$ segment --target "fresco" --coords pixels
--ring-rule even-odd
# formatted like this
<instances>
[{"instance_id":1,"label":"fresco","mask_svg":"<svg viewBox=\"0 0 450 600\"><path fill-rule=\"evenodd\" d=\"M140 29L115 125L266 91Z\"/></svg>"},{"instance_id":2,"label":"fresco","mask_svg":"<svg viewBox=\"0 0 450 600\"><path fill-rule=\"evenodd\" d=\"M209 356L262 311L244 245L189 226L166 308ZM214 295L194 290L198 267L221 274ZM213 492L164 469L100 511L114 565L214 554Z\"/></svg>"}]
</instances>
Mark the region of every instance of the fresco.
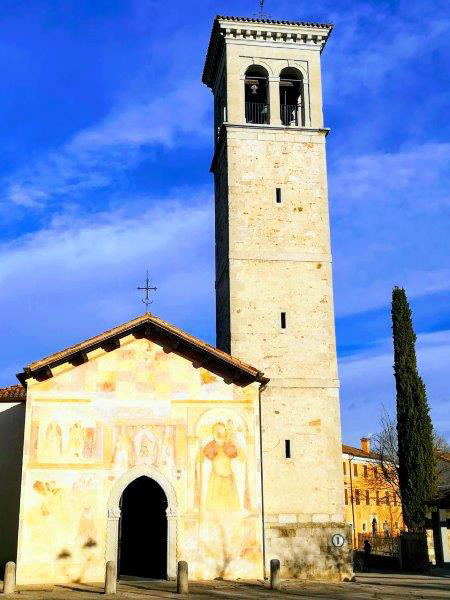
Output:
<instances>
[{"instance_id":1,"label":"fresco","mask_svg":"<svg viewBox=\"0 0 450 600\"><path fill-rule=\"evenodd\" d=\"M249 471L256 475L256 465L253 435L243 416L238 411L231 409L220 408L207 411L201 416L196 425L196 441L198 449L195 464L195 484L194 507L198 515L197 535L192 537L190 569L196 578L212 578L216 576L227 578L253 578L262 562L261 548L260 513L254 508L256 504L251 496L256 494L255 477L249 478ZM205 562L204 556L210 556L209 560Z\"/></svg>"},{"instance_id":2,"label":"fresco","mask_svg":"<svg viewBox=\"0 0 450 600\"><path fill-rule=\"evenodd\" d=\"M58 406L57 413L55 409L55 404L33 407L32 420L31 449L30 457L31 463L42 464L100 464L103 459L103 428L102 417L97 411L84 407L80 410L79 404Z\"/></svg>"},{"instance_id":3,"label":"fresco","mask_svg":"<svg viewBox=\"0 0 450 600\"><path fill-rule=\"evenodd\" d=\"M241 418L231 410L209 411L200 421L197 426L197 432L199 448L196 467L196 489L195 506L202 511L236 511L250 510L250 504L247 471L247 463L245 429Z\"/></svg>"},{"instance_id":4,"label":"fresco","mask_svg":"<svg viewBox=\"0 0 450 600\"><path fill-rule=\"evenodd\" d=\"M188 559L192 579L227 577L253 578L262 576L261 522L255 439L255 414L258 398L257 386L242 388L224 383L220 377L203 369L194 368L190 362L173 353L167 354L156 344L130 336L128 342L112 352L100 354L79 367L65 368L48 381L30 384L26 432L17 577L19 585L46 583L95 582L103 580L108 541L109 513L108 502L117 482L133 468L158 472L173 488L177 500L176 533L174 545L177 560ZM151 520L151 513L141 517Z\"/></svg>"},{"instance_id":5,"label":"fresco","mask_svg":"<svg viewBox=\"0 0 450 600\"><path fill-rule=\"evenodd\" d=\"M177 459L180 459L177 452L178 446L178 437L183 435L182 427L165 423L149 425L136 424L132 425L116 425L114 432L114 443L113 470L117 475L136 465L146 465L155 467L168 474L171 478L175 476Z\"/></svg>"}]
</instances>

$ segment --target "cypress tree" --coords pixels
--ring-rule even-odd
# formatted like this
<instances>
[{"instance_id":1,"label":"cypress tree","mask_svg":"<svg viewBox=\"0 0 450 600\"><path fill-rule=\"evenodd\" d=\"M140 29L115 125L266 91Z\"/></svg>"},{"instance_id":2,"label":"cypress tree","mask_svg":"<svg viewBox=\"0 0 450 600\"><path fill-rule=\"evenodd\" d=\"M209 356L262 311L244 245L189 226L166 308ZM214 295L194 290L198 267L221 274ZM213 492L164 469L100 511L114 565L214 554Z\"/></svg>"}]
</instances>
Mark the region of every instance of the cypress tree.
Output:
<instances>
[{"instance_id":1,"label":"cypress tree","mask_svg":"<svg viewBox=\"0 0 450 600\"><path fill-rule=\"evenodd\" d=\"M433 431L426 394L425 386L418 372L417 367L415 347L416 337L413 327L411 311L404 288L394 287L392 297L392 322L394 349L394 370L396 386L399 480L404 520L409 530L419 532L425 530L426 501L432 497L436 491L436 463L433 445Z\"/></svg>"}]
</instances>

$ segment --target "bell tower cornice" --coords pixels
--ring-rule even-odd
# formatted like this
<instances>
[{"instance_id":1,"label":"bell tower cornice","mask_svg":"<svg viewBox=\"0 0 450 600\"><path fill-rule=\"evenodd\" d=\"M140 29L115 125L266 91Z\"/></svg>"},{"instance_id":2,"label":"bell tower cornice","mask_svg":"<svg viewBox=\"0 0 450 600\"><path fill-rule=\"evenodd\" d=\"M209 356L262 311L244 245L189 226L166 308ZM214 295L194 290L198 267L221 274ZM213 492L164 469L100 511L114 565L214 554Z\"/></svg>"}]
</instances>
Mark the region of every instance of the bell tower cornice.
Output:
<instances>
[{"instance_id":1,"label":"bell tower cornice","mask_svg":"<svg viewBox=\"0 0 450 600\"><path fill-rule=\"evenodd\" d=\"M270 45L296 48L300 47L322 51L333 28L333 24L310 23L306 22L263 19L256 19L241 17L235 17L217 16L214 21L203 72L202 82L212 89L214 84L217 67L222 55L224 45L228 43L243 43L254 46Z\"/></svg>"}]
</instances>

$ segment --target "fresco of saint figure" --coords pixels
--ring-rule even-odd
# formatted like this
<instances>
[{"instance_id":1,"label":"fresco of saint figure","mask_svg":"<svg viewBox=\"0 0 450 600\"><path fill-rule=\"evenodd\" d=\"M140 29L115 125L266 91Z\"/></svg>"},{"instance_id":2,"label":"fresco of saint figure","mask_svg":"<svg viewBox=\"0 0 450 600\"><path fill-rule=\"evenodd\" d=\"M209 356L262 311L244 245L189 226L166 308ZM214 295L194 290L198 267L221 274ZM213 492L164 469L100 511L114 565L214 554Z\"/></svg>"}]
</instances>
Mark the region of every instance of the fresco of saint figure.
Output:
<instances>
[{"instance_id":1,"label":"fresco of saint figure","mask_svg":"<svg viewBox=\"0 0 450 600\"><path fill-rule=\"evenodd\" d=\"M62 452L62 435L60 426L56 423L50 423L47 428L46 432L45 441L45 453L48 459L55 459L60 457Z\"/></svg>"},{"instance_id":2,"label":"fresco of saint figure","mask_svg":"<svg viewBox=\"0 0 450 600\"><path fill-rule=\"evenodd\" d=\"M169 426L164 428L163 441L160 450L160 467L165 468L172 478L175 476L174 444L175 442L174 437L174 433L173 428Z\"/></svg>"},{"instance_id":3,"label":"fresco of saint figure","mask_svg":"<svg viewBox=\"0 0 450 600\"><path fill-rule=\"evenodd\" d=\"M68 451L71 457L76 458L81 458L83 454L84 445L85 439L85 430L79 422L75 422L70 428L69 433L69 438Z\"/></svg>"},{"instance_id":4,"label":"fresco of saint figure","mask_svg":"<svg viewBox=\"0 0 450 600\"><path fill-rule=\"evenodd\" d=\"M139 432L136 436L134 442L136 458L136 464L152 465L156 465L158 460L158 441L152 432L144 429Z\"/></svg>"},{"instance_id":5,"label":"fresco of saint figure","mask_svg":"<svg viewBox=\"0 0 450 600\"><path fill-rule=\"evenodd\" d=\"M199 473L202 480L203 470L202 466L205 460L210 461L211 467L207 481L205 508L210 511L238 511L243 508L240 503L237 485L233 465L234 459L245 463L245 454L235 441L233 425L230 420L226 425L222 422L215 422L211 428L213 440L207 443L202 449L199 458L201 468Z\"/></svg>"},{"instance_id":6,"label":"fresco of saint figure","mask_svg":"<svg viewBox=\"0 0 450 600\"><path fill-rule=\"evenodd\" d=\"M128 444L125 427L121 426L116 438L115 445L115 450L113 464L114 470L117 476L129 468L129 463Z\"/></svg>"}]
</instances>

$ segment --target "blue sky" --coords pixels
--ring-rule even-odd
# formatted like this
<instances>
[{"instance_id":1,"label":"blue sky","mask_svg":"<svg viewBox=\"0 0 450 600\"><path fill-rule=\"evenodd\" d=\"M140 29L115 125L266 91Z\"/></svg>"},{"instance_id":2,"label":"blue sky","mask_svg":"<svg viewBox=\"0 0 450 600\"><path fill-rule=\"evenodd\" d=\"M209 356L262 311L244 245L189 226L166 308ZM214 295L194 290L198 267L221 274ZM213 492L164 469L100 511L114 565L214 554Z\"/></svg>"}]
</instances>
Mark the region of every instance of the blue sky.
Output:
<instances>
[{"instance_id":1,"label":"blue sky","mask_svg":"<svg viewBox=\"0 0 450 600\"><path fill-rule=\"evenodd\" d=\"M258 1L199 1L162 3L152 0L3 0L0 9L0 223L0 305L2 320L0 354L0 386L15 383L15 374L27 363L131 318L143 310L136 288L148 267L158 288L153 312L214 343L213 187L209 167L212 150L212 95L199 81L214 14L251 15L258 9ZM378 429L381 406L394 407L389 304L392 285L404 285L411 300L418 337L418 362L427 386L435 427L450 438L449 388L450 336L450 198L447 184L450 165L448 60L450 17L446 0L375 1L365 2L326 0L318 3L266 0L271 17L335 23L335 28L323 55L325 122L333 131L327 139L337 333L340 366L343 434L349 444Z\"/></svg>"}]
</instances>

